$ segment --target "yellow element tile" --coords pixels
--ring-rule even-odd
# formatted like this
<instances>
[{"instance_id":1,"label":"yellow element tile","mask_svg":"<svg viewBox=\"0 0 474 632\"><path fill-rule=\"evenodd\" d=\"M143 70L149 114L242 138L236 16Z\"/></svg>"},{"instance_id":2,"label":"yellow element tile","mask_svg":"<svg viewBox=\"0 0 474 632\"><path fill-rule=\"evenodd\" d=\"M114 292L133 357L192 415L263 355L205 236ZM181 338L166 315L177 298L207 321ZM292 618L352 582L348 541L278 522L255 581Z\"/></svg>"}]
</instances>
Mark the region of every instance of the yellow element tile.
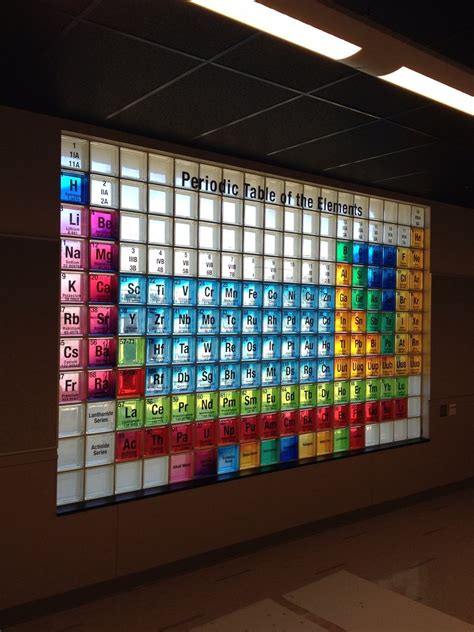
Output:
<instances>
[{"instance_id":1,"label":"yellow element tile","mask_svg":"<svg viewBox=\"0 0 474 632\"><path fill-rule=\"evenodd\" d=\"M316 456L317 448L316 433L308 433L299 435L299 459L310 458Z\"/></svg>"},{"instance_id":2,"label":"yellow element tile","mask_svg":"<svg viewBox=\"0 0 474 632\"><path fill-rule=\"evenodd\" d=\"M351 334L351 355L354 356L360 355L365 353L365 346L366 338L364 334Z\"/></svg>"},{"instance_id":3,"label":"yellow element tile","mask_svg":"<svg viewBox=\"0 0 474 632\"><path fill-rule=\"evenodd\" d=\"M409 329L410 318L410 314L403 312L396 312L396 321L395 328L396 332L407 332Z\"/></svg>"},{"instance_id":4,"label":"yellow element tile","mask_svg":"<svg viewBox=\"0 0 474 632\"><path fill-rule=\"evenodd\" d=\"M408 319L408 332L418 333L422 332L422 315L418 312L408 314L409 321Z\"/></svg>"},{"instance_id":5,"label":"yellow element tile","mask_svg":"<svg viewBox=\"0 0 474 632\"><path fill-rule=\"evenodd\" d=\"M404 354L408 353L409 349L409 337L407 333L397 333L395 336L395 354Z\"/></svg>"},{"instance_id":6,"label":"yellow element tile","mask_svg":"<svg viewBox=\"0 0 474 632\"><path fill-rule=\"evenodd\" d=\"M409 352L412 353L418 353L418 354L422 352L422 335L420 334L411 334L409 337Z\"/></svg>"},{"instance_id":7,"label":"yellow element tile","mask_svg":"<svg viewBox=\"0 0 474 632\"><path fill-rule=\"evenodd\" d=\"M414 248L423 248L424 244L424 230L420 228L411 228L411 247Z\"/></svg>"},{"instance_id":8,"label":"yellow element tile","mask_svg":"<svg viewBox=\"0 0 474 632\"><path fill-rule=\"evenodd\" d=\"M405 268L409 267L410 259L410 252L409 248L401 247L397 247L397 268Z\"/></svg>"},{"instance_id":9,"label":"yellow element tile","mask_svg":"<svg viewBox=\"0 0 474 632\"><path fill-rule=\"evenodd\" d=\"M335 306L337 310L349 310L351 307L351 289L343 287L336 287L335 298Z\"/></svg>"},{"instance_id":10,"label":"yellow element tile","mask_svg":"<svg viewBox=\"0 0 474 632\"><path fill-rule=\"evenodd\" d=\"M345 311L335 311L335 332L348 332L350 325L350 313Z\"/></svg>"},{"instance_id":11,"label":"yellow element tile","mask_svg":"<svg viewBox=\"0 0 474 632\"><path fill-rule=\"evenodd\" d=\"M377 356L368 356L366 359L366 377L380 377L381 373L381 357Z\"/></svg>"},{"instance_id":12,"label":"yellow element tile","mask_svg":"<svg viewBox=\"0 0 474 632\"><path fill-rule=\"evenodd\" d=\"M351 283L351 276L352 270L351 272L352 265L345 263L336 263L336 286L350 287Z\"/></svg>"},{"instance_id":13,"label":"yellow element tile","mask_svg":"<svg viewBox=\"0 0 474 632\"><path fill-rule=\"evenodd\" d=\"M254 442L242 443L240 446L240 468L241 470L253 468L259 466L260 459L260 455L259 451L260 447L260 443L258 440Z\"/></svg>"},{"instance_id":14,"label":"yellow element tile","mask_svg":"<svg viewBox=\"0 0 474 632\"><path fill-rule=\"evenodd\" d=\"M335 336L335 356L346 356L350 354L351 339L349 334L341 334L337 333Z\"/></svg>"},{"instance_id":15,"label":"yellow element tile","mask_svg":"<svg viewBox=\"0 0 474 632\"><path fill-rule=\"evenodd\" d=\"M376 333L374 334L366 334L366 354L380 354L381 340L381 335Z\"/></svg>"},{"instance_id":16,"label":"yellow element tile","mask_svg":"<svg viewBox=\"0 0 474 632\"><path fill-rule=\"evenodd\" d=\"M381 356L381 377L390 377L395 375L395 356Z\"/></svg>"},{"instance_id":17,"label":"yellow element tile","mask_svg":"<svg viewBox=\"0 0 474 632\"><path fill-rule=\"evenodd\" d=\"M418 312L422 311L423 307L423 293L421 292L414 291L410 291L410 310L413 311Z\"/></svg>"},{"instance_id":18,"label":"yellow element tile","mask_svg":"<svg viewBox=\"0 0 474 632\"><path fill-rule=\"evenodd\" d=\"M396 292L396 310L399 311L408 311L409 309L409 301L410 297L408 291L407 291L400 290Z\"/></svg>"},{"instance_id":19,"label":"yellow element tile","mask_svg":"<svg viewBox=\"0 0 474 632\"><path fill-rule=\"evenodd\" d=\"M364 333L366 330L366 321L367 313L364 311L355 311L351 313L351 333Z\"/></svg>"},{"instance_id":20,"label":"yellow element tile","mask_svg":"<svg viewBox=\"0 0 474 632\"><path fill-rule=\"evenodd\" d=\"M413 355L409 356L409 374L412 375L421 374L422 372L422 355L416 354L418 355Z\"/></svg>"},{"instance_id":21,"label":"yellow element tile","mask_svg":"<svg viewBox=\"0 0 474 632\"><path fill-rule=\"evenodd\" d=\"M334 363L334 371L335 379L348 379L350 372L350 358L337 358Z\"/></svg>"},{"instance_id":22,"label":"yellow element tile","mask_svg":"<svg viewBox=\"0 0 474 632\"><path fill-rule=\"evenodd\" d=\"M397 269L396 284L396 289L401 290L405 290L409 289L409 270L404 268L399 268L401 269Z\"/></svg>"},{"instance_id":23,"label":"yellow element tile","mask_svg":"<svg viewBox=\"0 0 474 632\"><path fill-rule=\"evenodd\" d=\"M351 357L351 378L361 378L365 377L365 357Z\"/></svg>"},{"instance_id":24,"label":"yellow element tile","mask_svg":"<svg viewBox=\"0 0 474 632\"><path fill-rule=\"evenodd\" d=\"M395 376L401 376L408 375L409 369L409 361L407 355L395 355Z\"/></svg>"},{"instance_id":25,"label":"yellow element tile","mask_svg":"<svg viewBox=\"0 0 474 632\"><path fill-rule=\"evenodd\" d=\"M414 290L423 290L423 272L419 270L410 270L409 279L409 289Z\"/></svg>"},{"instance_id":26,"label":"yellow element tile","mask_svg":"<svg viewBox=\"0 0 474 632\"><path fill-rule=\"evenodd\" d=\"M331 454L333 450L333 434L332 430L326 430L317 432L317 455Z\"/></svg>"},{"instance_id":27,"label":"yellow element tile","mask_svg":"<svg viewBox=\"0 0 474 632\"><path fill-rule=\"evenodd\" d=\"M412 269L423 269L423 250L414 249L410 249L410 260L409 267Z\"/></svg>"}]
</instances>

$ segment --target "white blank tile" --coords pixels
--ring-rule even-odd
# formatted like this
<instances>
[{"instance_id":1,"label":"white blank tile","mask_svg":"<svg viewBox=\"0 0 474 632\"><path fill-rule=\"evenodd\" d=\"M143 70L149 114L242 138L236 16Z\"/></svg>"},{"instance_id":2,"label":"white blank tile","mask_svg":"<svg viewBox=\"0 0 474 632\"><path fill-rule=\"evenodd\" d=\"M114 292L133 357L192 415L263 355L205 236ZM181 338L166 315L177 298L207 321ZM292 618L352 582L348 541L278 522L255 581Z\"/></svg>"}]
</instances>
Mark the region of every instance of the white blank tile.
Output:
<instances>
[{"instance_id":1,"label":"white blank tile","mask_svg":"<svg viewBox=\"0 0 474 632\"><path fill-rule=\"evenodd\" d=\"M143 479L143 487L148 488L167 484L169 479L169 457L167 456L152 458L144 460Z\"/></svg>"},{"instance_id":2,"label":"white blank tile","mask_svg":"<svg viewBox=\"0 0 474 632\"><path fill-rule=\"evenodd\" d=\"M108 496L113 495L114 491L114 465L107 465L107 466L88 468L85 471L85 500L89 500L97 498L102 498Z\"/></svg>"},{"instance_id":3,"label":"white blank tile","mask_svg":"<svg viewBox=\"0 0 474 632\"><path fill-rule=\"evenodd\" d=\"M140 489L142 485L142 463L141 459L136 461L131 461L116 464L115 479L115 494L123 493Z\"/></svg>"}]
</instances>

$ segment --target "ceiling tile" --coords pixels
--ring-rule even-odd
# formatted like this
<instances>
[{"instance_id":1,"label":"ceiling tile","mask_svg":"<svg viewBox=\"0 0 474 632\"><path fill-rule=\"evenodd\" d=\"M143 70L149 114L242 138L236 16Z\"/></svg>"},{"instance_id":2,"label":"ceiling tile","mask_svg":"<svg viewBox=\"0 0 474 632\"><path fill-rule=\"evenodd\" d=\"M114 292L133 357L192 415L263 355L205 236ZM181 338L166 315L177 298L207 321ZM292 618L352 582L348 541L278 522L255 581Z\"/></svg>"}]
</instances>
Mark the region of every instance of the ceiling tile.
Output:
<instances>
[{"instance_id":1,"label":"ceiling tile","mask_svg":"<svg viewBox=\"0 0 474 632\"><path fill-rule=\"evenodd\" d=\"M343 82L317 90L315 94L320 97L381 117L390 116L409 109L426 105L427 99L396 87L384 81L366 74L358 73Z\"/></svg>"},{"instance_id":2,"label":"ceiling tile","mask_svg":"<svg viewBox=\"0 0 474 632\"><path fill-rule=\"evenodd\" d=\"M113 124L157 137L161 136L168 139L183 140L189 141L201 133L220 126L261 109L285 100L293 95L286 90L263 84L256 80L238 75L213 66L207 66L195 72L173 85L124 112L113 119Z\"/></svg>"},{"instance_id":3,"label":"ceiling tile","mask_svg":"<svg viewBox=\"0 0 474 632\"><path fill-rule=\"evenodd\" d=\"M264 155L282 148L294 145L348 128L370 122L371 118L351 111L345 110L330 104L306 97L301 97L294 101L282 105L231 126L219 130L198 140L204 145L229 152L238 152L249 156L256 157Z\"/></svg>"},{"instance_id":4,"label":"ceiling tile","mask_svg":"<svg viewBox=\"0 0 474 632\"><path fill-rule=\"evenodd\" d=\"M448 107L433 103L392 117L391 120L398 123L443 139L451 139L456 138L465 143L474 144L474 117L468 115Z\"/></svg>"},{"instance_id":5,"label":"ceiling tile","mask_svg":"<svg viewBox=\"0 0 474 632\"><path fill-rule=\"evenodd\" d=\"M309 91L355 73L354 70L337 62L328 59L286 42L261 34L256 38L238 48L226 54L219 60L220 64L278 83L303 91Z\"/></svg>"},{"instance_id":6,"label":"ceiling tile","mask_svg":"<svg viewBox=\"0 0 474 632\"><path fill-rule=\"evenodd\" d=\"M251 29L182 0L132 0L104 0L88 15L88 19L124 32L195 55L208 58L222 51L255 32Z\"/></svg>"}]
</instances>

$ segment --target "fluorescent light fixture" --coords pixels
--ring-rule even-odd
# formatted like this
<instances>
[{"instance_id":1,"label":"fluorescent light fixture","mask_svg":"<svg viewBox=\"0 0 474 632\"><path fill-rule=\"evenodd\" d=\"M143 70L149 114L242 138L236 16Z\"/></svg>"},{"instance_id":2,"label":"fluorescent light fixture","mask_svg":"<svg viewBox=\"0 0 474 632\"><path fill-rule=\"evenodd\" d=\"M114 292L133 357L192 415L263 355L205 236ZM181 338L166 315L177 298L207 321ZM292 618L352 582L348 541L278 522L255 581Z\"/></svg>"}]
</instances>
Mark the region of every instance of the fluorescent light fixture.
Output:
<instances>
[{"instance_id":1,"label":"fluorescent light fixture","mask_svg":"<svg viewBox=\"0 0 474 632\"><path fill-rule=\"evenodd\" d=\"M206 8L250 26L335 60L340 60L351 56L360 51L360 47L289 16L252 0L189 0L194 4Z\"/></svg>"},{"instance_id":2,"label":"fluorescent light fixture","mask_svg":"<svg viewBox=\"0 0 474 632\"><path fill-rule=\"evenodd\" d=\"M386 75L381 75L380 78L399 86L469 114L474 116L474 96L470 95L406 67L400 67L399 69Z\"/></svg>"}]
</instances>

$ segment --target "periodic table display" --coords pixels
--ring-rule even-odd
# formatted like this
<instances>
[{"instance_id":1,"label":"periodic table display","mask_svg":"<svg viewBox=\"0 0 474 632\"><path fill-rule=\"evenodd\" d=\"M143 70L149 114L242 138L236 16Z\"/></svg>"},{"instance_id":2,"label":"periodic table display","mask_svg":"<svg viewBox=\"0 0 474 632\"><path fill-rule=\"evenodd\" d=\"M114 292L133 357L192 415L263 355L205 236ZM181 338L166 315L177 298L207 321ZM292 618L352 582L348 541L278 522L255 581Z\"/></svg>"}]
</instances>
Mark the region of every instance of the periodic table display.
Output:
<instances>
[{"instance_id":1,"label":"periodic table display","mask_svg":"<svg viewBox=\"0 0 474 632\"><path fill-rule=\"evenodd\" d=\"M58 505L74 504L146 489L180 489L210 476L217 480L253 471L267 471L288 463L304 463L421 438L422 432L424 225L427 208L372 198L217 165L66 135L62 137L60 199L61 264L60 287Z\"/></svg>"}]
</instances>

